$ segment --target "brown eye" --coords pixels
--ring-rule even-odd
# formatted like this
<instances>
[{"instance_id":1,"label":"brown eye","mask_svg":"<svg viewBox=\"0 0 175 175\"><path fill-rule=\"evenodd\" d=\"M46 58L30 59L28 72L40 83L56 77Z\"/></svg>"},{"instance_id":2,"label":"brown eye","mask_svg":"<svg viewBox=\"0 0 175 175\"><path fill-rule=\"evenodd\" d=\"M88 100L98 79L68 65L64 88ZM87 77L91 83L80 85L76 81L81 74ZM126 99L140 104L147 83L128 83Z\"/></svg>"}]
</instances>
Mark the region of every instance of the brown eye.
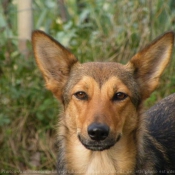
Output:
<instances>
[{"instance_id":1,"label":"brown eye","mask_svg":"<svg viewBox=\"0 0 175 175\"><path fill-rule=\"evenodd\" d=\"M83 91L79 91L74 94L74 95L77 99L82 100L87 100L88 99L88 95L84 92Z\"/></svg>"},{"instance_id":2,"label":"brown eye","mask_svg":"<svg viewBox=\"0 0 175 175\"><path fill-rule=\"evenodd\" d=\"M112 101L120 101L125 99L128 95L122 92L119 92L115 93L112 99Z\"/></svg>"}]
</instances>

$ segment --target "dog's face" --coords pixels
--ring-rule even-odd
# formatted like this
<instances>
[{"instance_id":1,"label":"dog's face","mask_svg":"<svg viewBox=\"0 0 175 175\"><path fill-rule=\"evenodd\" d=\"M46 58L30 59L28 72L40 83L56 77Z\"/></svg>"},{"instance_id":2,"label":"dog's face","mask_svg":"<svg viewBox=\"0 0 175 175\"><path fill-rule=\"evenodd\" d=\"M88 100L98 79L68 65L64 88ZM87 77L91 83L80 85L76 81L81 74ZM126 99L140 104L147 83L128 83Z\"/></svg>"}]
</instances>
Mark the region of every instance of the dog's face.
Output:
<instances>
[{"instance_id":1,"label":"dog's face","mask_svg":"<svg viewBox=\"0 0 175 175\"><path fill-rule=\"evenodd\" d=\"M145 100L157 86L159 78L169 61L172 50L174 36L172 32L166 33L137 54L125 66L118 63L103 63L97 62L80 64L72 54L60 44L53 39L42 32L37 31L33 33L33 46L36 59L39 67L42 72L46 82L46 87L64 104L64 118L67 130L70 134L76 134L80 142L88 149L95 151L101 151L109 148L114 145L124 137L130 134L137 129L138 119L138 109L143 100Z\"/></svg>"},{"instance_id":2,"label":"dog's face","mask_svg":"<svg viewBox=\"0 0 175 175\"><path fill-rule=\"evenodd\" d=\"M130 72L128 72L127 67L116 63L86 63L77 65L74 69L73 68L64 90L63 100L66 107L66 116L69 116L68 121L73 124L72 128L76 130L77 135L82 144L87 148L93 150L103 150L109 148L119 141L123 134L128 134L136 128L137 122L137 115L136 110L139 104L140 100L139 96L136 94L139 94L139 90L135 81ZM131 81L128 84L128 78Z\"/></svg>"}]
</instances>

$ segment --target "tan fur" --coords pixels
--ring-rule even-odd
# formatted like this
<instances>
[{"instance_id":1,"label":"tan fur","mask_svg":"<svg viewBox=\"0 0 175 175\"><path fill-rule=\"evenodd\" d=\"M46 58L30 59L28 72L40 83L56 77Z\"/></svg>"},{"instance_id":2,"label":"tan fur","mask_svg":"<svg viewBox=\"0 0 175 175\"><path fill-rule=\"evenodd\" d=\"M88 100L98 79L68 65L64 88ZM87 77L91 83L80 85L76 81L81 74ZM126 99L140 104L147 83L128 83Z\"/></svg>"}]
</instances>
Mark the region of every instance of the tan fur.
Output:
<instances>
[{"instance_id":1,"label":"tan fur","mask_svg":"<svg viewBox=\"0 0 175 175\"><path fill-rule=\"evenodd\" d=\"M114 93L114 88L116 88L120 93L120 91L129 94L131 93L127 88L120 80L115 77L111 77L108 81L107 80L101 89L95 80L93 78L84 76L85 77L75 85L71 92L71 94L73 94L78 91L84 91L88 94L89 94L90 101L84 102L83 103L75 97L73 95L73 97L68 106L67 109L66 113L68 113L70 119L75 120L74 116L76 116L76 124L77 130L86 136L87 132L86 134L87 126L91 123L92 123L96 121L101 123L105 123L109 125L113 134L117 136L117 132L121 132L130 133L130 130L134 130L132 129L137 127L136 126L137 121L135 121L137 117L137 114L135 108L129 99L124 100L122 103L118 104L111 103L111 99ZM131 117L126 120L128 113L134 117ZM124 125L126 121L126 128ZM72 114L73 116L70 116Z\"/></svg>"},{"instance_id":2,"label":"tan fur","mask_svg":"<svg viewBox=\"0 0 175 175\"><path fill-rule=\"evenodd\" d=\"M59 174L79 174L85 175L98 174L114 174L112 175L128 174L133 175L138 166L136 159L139 152L140 157L145 156L144 143L144 136L149 135L145 127L141 109L143 101L152 93L157 86L160 76L170 60L170 56L172 51L174 34L171 32L165 34L151 43L133 57L125 66L118 63L88 63L80 64L75 57L59 43L52 38L40 31L35 31L32 38L34 52L37 63L45 79L47 88L52 91L55 96L62 102L64 109L60 118L58 133L58 138L60 145L58 168ZM106 124L109 128L109 134L105 140L95 141L91 139L87 130L89 126L94 123ZM115 99L115 95L120 92L126 97L121 100ZM82 99L75 95L80 92L84 92L86 98ZM92 145L99 144L101 151L96 150L92 147L87 147ZM152 163L148 163L150 169L154 170ZM155 142L155 145L161 149L161 146Z\"/></svg>"},{"instance_id":3,"label":"tan fur","mask_svg":"<svg viewBox=\"0 0 175 175\"><path fill-rule=\"evenodd\" d=\"M111 135L118 136L118 132L124 134L124 135L120 143L108 150L101 152L96 152L92 153L88 150L81 144L77 138L77 134L75 131L69 136L73 138L67 142L68 150L67 158L70 162L70 169L76 170L76 172L82 172L82 174L93 174L89 172L95 173L110 172L113 174L117 171L120 170L117 174L121 174L120 171L134 171L135 154L135 144L133 141L133 134L129 133L136 128L137 124L137 114L133 104L131 103L129 99L125 100L120 104L112 104L110 100L113 94L114 87L119 91L125 92L129 95L131 93L127 88L120 80L115 77L111 77L100 89L98 84L93 78L89 77L83 77L83 79L76 84L70 93L73 94L77 91L81 90L86 91L89 95L91 99L88 104L85 102L83 103L74 97L68 106L66 112L65 116L67 116L66 121L69 126L76 127L76 131L87 137L87 126L95 120L99 122L106 123L110 126L111 131ZM134 116L127 119L128 115ZM76 123L74 121L76 115ZM100 116L97 118L94 116ZM71 153L69 156L69 152Z\"/></svg>"},{"instance_id":4,"label":"tan fur","mask_svg":"<svg viewBox=\"0 0 175 175\"><path fill-rule=\"evenodd\" d=\"M129 63L129 67L134 65L135 72L137 68L137 75L139 83L142 87L142 98L148 98L158 85L159 79L162 73L169 62L169 59L171 55L173 47L172 33L167 33L166 38L167 39L161 38L161 37L152 42L151 45L150 45L146 47L134 56ZM151 73L148 71L152 71Z\"/></svg>"},{"instance_id":5,"label":"tan fur","mask_svg":"<svg viewBox=\"0 0 175 175\"><path fill-rule=\"evenodd\" d=\"M117 175L122 174L133 174L135 165L135 158L136 154L135 143L133 143L133 139L129 139L128 137L122 139L120 143L117 145L108 150L107 150L100 152L91 152L91 151L84 148L80 142L79 144L79 142L76 137L75 137L73 142L69 143L67 158L68 159L70 163L68 168L74 170L75 175L76 174L80 173L81 174L104 174L102 173L109 174L113 174ZM71 154L69 154L69 151L71 151Z\"/></svg>"}]
</instances>

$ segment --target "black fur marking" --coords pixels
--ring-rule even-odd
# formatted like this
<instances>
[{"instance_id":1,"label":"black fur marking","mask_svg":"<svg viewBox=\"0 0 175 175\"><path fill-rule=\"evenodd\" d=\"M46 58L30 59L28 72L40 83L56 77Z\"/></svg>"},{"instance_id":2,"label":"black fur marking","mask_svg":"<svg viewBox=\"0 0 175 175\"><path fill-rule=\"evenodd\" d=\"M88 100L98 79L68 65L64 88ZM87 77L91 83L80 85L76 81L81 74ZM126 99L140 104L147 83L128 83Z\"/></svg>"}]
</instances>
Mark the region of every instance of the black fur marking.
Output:
<instances>
[{"instance_id":1,"label":"black fur marking","mask_svg":"<svg viewBox=\"0 0 175 175\"><path fill-rule=\"evenodd\" d=\"M136 172L142 172L144 169L149 170L149 168L151 168L150 172L155 172L154 174L175 175L175 94L172 94L161 101L155 105L146 112L145 116L146 124L147 122L146 129L148 130L148 134L147 135L145 134L143 139L144 141L144 150L141 151L145 152L137 156L137 165ZM139 174L143 174L145 173L141 173Z\"/></svg>"}]
</instances>

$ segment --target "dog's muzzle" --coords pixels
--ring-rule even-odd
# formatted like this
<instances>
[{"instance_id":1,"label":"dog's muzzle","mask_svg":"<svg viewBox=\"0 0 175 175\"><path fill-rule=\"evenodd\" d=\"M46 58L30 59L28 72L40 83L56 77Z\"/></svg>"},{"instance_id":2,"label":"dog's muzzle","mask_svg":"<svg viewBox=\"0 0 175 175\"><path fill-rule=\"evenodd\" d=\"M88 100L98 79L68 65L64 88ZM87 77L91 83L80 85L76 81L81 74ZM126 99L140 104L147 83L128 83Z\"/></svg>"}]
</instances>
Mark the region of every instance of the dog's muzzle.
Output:
<instances>
[{"instance_id":1,"label":"dog's muzzle","mask_svg":"<svg viewBox=\"0 0 175 175\"><path fill-rule=\"evenodd\" d=\"M119 133L117 137L115 136L111 136L110 134L110 130L108 126L104 124L98 123L92 123L92 124L88 126L87 131L89 137L87 138L83 137L80 133L78 136L78 137L80 141L86 148L91 150L94 151L102 151L111 147L115 145L115 143L119 141L121 136Z\"/></svg>"}]
</instances>

